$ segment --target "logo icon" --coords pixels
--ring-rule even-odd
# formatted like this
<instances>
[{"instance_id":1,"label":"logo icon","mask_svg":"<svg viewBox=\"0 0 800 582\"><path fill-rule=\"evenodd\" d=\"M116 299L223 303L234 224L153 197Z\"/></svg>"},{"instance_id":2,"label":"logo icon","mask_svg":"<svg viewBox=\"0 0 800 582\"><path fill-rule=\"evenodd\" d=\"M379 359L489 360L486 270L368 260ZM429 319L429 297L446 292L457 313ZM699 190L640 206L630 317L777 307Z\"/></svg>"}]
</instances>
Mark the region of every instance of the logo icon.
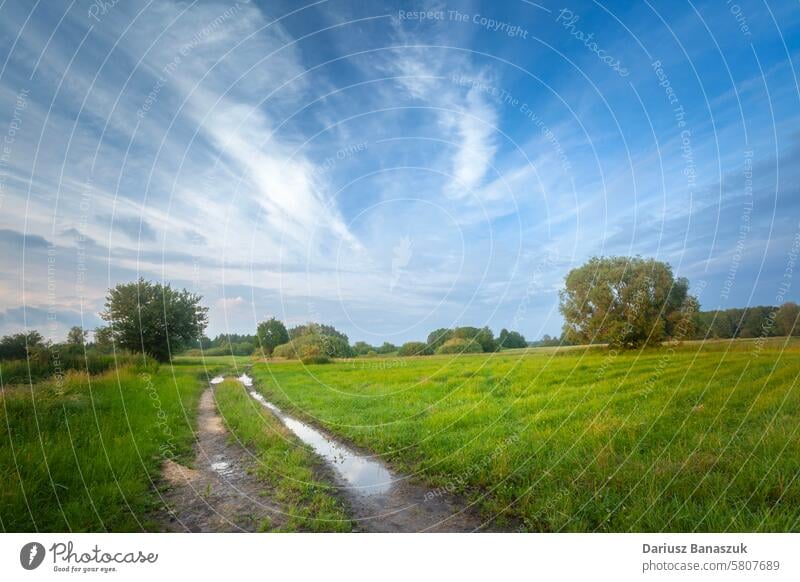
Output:
<instances>
[{"instance_id":1,"label":"logo icon","mask_svg":"<svg viewBox=\"0 0 800 582\"><path fill-rule=\"evenodd\" d=\"M33 570L40 566L45 557L45 549L43 545L37 542L29 542L23 546L20 552L20 562L23 568L27 570Z\"/></svg>"}]
</instances>

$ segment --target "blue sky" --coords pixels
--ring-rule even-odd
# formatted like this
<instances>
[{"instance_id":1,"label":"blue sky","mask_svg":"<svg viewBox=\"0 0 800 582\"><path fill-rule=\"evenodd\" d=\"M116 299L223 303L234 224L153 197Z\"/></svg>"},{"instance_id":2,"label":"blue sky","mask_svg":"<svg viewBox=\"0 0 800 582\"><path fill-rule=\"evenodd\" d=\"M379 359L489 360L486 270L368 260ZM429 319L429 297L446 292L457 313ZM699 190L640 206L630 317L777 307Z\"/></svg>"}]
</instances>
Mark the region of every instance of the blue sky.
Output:
<instances>
[{"instance_id":1,"label":"blue sky","mask_svg":"<svg viewBox=\"0 0 800 582\"><path fill-rule=\"evenodd\" d=\"M253 331L258 320L275 315L291 324L312 320L334 324L354 340L399 342L423 338L435 327L458 325L513 327L531 339L561 331L557 293L567 272L593 255L642 255L666 261L691 282L705 309L776 303L777 294L798 300L800 269L790 267L793 243L800 234L800 94L797 68L800 10L791 2L394 2L14 2L0 3L0 246L0 334L37 327L57 340L71 324L94 328L108 286L143 276L196 290L211 309L209 333Z\"/></svg>"}]
</instances>

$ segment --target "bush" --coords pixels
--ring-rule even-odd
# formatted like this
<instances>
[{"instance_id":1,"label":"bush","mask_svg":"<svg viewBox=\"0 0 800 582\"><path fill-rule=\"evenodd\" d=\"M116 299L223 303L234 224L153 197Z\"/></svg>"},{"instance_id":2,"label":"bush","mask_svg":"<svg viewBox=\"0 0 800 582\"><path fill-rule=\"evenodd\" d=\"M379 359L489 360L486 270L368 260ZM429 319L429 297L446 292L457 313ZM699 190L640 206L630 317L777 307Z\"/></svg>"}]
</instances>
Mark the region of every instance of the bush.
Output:
<instances>
[{"instance_id":1,"label":"bush","mask_svg":"<svg viewBox=\"0 0 800 582\"><path fill-rule=\"evenodd\" d=\"M326 364L331 362L331 360L327 355L323 354L317 346L309 345L304 347L300 350L301 354L300 360L304 365L315 364Z\"/></svg>"},{"instance_id":2,"label":"bush","mask_svg":"<svg viewBox=\"0 0 800 582\"><path fill-rule=\"evenodd\" d=\"M381 346L376 349L377 353L382 355L391 354L397 352L398 350L397 346L388 342L384 342Z\"/></svg>"},{"instance_id":3,"label":"bush","mask_svg":"<svg viewBox=\"0 0 800 582\"><path fill-rule=\"evenodd\" d=\"M81 351L60 350L58 345L47 348L39 348L26 359L9 360L0 362L0 369L4 384L16 384L40 381L51 376L64 374L68 371L84 372L95 375L110 369L142 364L143 360L141 355L137 355L126 352L119 352L115 355L98 354L91 351L85 354Z\"/></svg>"},{"instance_id":4,"label":"bush","mask_svg":"<svg viewBox=\"0 0 800 582\"><path fill-rule=\"evenodd\" d=\"M400 347L398 354L400 356L414 356L429 355L432 353L426 342L412 341L411 342L407 342Z\"/></svg>"},{"instance_id":5,"label":"bush","mask_svg":"<svg viewBox=\"0 0 800 582\"><path fill-rule=\"evenodd\" d=\"M452 338L440 346L436 351L437 354L449 354L472 353L483 353L483 346L474 339Z\"/></svg>"},{"instance_id":6,"label":"bush","mask_svg":"<svg viewBox=\"0 0 800 582\"><path fill-rule=\"evenodd\" d=\"M375 348L366 343L367 342L359 341L353 345L353 351L356 356L360 356L365 355L371 353L369 352L375 353Z\"/></svg>"},{"instance_id":7,"label":"bush","mask_svg":"<svg viewBox=\"0 0 800 582\"><path fill-rule=\"evenodd\" d=\"M321 342L318 343L298 338L299 339L276 347L273 353L273 355L290 359L300 359L303 364L323 364L332 362L330 357L323 352Z\"/></svg>"},{"instance_id":8,"label":"bush","mask_svg":"<svg viewBox=\"0 0 800 582\"><path fill-rule=\"evenodd\" d=\"M527 347L527 342L521 333L514 331L509 331L505 328L501 330L497 343L499 348L508 349L522 348Z\"/></svg>"},{"instance_id":9,"label":"bush","mask_svg":"<svg viewBox=\"0 0 800 582\"><path fill-rule=\"evenodd\" d=\"M295 344L292 342L287 342L289 343L282 344L275 347L273 351L273 357L283 358L290 359L295 359L298 357L295 351Z\"/></svg>"},{"instance_id":10,"label":"bush","mask_svg":"<svg viewBox=\"0 0 800 582\"><path fill-rule=\"evenodd\" d=\"M315 349L316 352L329 358L343 358L352 357L353 354L352 349L346 341L337 336L315 335L307 335L296 338L285 344L280 345L274 348L273 356L291 359L301 359L308 356L310 350Z\"/></svg>"},{"instance_id":11,"label":"bush","mask_svg":"<svg viewBox=\"0 0 800 582\"><path fill-rule=\"evenodd\" d=\"M481 351L486 352L490 352L497 351L500 347L495 339L492 331L487 327L479 328L467 326L452 329L442 328L435 330L429 334L427 341L430 351L438 353L439 348L452 339L473 340L481 346ZM456 353L454 352L441 352L444 353Z\"/></svg>"}]
</instances>

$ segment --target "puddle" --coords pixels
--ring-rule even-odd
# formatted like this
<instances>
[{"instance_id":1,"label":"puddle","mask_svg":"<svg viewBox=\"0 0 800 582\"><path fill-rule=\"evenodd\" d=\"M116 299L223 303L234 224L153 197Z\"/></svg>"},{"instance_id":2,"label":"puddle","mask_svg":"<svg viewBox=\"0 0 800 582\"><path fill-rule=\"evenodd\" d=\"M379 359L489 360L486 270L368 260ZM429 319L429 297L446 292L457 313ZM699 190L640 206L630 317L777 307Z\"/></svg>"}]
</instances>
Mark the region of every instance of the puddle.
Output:
<instances>
[{"instance_id":1,"label":"puddle","mask_svg":"<svg viewBox=\"0 0 800 582\"><path fill-rule=\"evenodd\" d=\"M317 454L323 458L349 486L354 492L360 495L374 495L388 492L392 488L393 476L381 463L370 459L353 451L344 445L328 437L309 425L287 415L276 406L268 401L258 392L251 390L250 395L279 418L287 428L305 443L311 446ZM246 387L252 387L252 378L243 374L238 380Z\"/></svg>"},{"instance_id":2,"label":"puddle","mask_svg":"<svg viewBox=\"0 0 800 582\"><path fill-rule=\"evenodd\" d=\"M420 532L427 531L450 532L467 532L481 530L482 524L479 515L459 498L451 495L431 495L431 489L423 484L415 484L410 478L390 469L385 463L368 455L363 455L310 425L294 418L269 401L255 389L253 379L245 373L238 378L253 399L266 408L302 441L311 446L330 468L347 502L356 531L379 532Z\"/></svg>"},{"instance_id":3,"label":"puddle","mask_svg":"<svg viewBox=\"0 0 800 582\"><path fill-rule=\"evenodd\" d=\"M216 376L210 380L210 384L212 384L213 385L222 383L224 380L225 379L221 376Z\"/></svg>"},{"instance_id":4,"label":"puddle","mask_svg":"<svg viewBox=\"0 0 800 582\"><path fill-rule=\"evenodd\" d=\"M217 473L224 476L233 474L233 469L229 463L224 461L211 462L211 469Z\"/></svg>"}]
</instances>

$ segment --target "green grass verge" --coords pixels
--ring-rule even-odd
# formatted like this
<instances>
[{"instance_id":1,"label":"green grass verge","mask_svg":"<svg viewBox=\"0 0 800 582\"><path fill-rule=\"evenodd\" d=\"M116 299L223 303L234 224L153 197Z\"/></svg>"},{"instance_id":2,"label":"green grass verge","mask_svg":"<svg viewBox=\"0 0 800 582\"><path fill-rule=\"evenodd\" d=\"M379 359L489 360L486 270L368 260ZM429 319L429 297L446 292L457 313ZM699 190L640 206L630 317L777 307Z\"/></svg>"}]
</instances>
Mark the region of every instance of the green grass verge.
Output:
<instances>
[{"instance_id":1,"label":"green grass verge","mask_svg":"<svg viewBox=\"0 0 800 582\"><path fill-rule=\"evenodd\" d=\"M165 457L172 457L182 463L191 464L194 427L199 396L207 384L203 367L163 365L149 369L126 367L95 376L69 372L61 381L51 380L31 385L4 386L0 400L0 523L2 531L91 532L150 530L158 527L150 517L159 504L154 485L159 476L161 463Z\"/></svg>"},{"instance_id":2,"label":"green grass verge","mask_svg":"<svg viewBox=\"0 0 800 582\"><path fill-rule=\"evenodd\" d=\"M420 474L437 491L457 491L478 502L485 516L497 518L495 526L535 531L795 531L800 528L800 343L771 340L700 343L620 354L602 348L534 351L463 356L344 361L320 367L288 362L259 364L252 370L262 391L274 402L386 457L402 470Z\"/></svg>"},{"instance_id":3,"label":"green grass verge","mask_svg":"<svg viewBox=\"0 0 800 582\"><path fill-rule=\"evenodd\" d=\"M235 381L226 381L216 386L215 394L220 413L233 437L257 453L257 474L270 488L276 499L284 505L289 519L279 530L286 531L339 532L350 531L351 525L340 502L332 496L333 488L319 481L314 474L314 468L318 462L312 451L297 441L279 420L252 399L240 383ZM263 530L272 529L270 524L264 524Z\"/></svg>"}]
</instances>

